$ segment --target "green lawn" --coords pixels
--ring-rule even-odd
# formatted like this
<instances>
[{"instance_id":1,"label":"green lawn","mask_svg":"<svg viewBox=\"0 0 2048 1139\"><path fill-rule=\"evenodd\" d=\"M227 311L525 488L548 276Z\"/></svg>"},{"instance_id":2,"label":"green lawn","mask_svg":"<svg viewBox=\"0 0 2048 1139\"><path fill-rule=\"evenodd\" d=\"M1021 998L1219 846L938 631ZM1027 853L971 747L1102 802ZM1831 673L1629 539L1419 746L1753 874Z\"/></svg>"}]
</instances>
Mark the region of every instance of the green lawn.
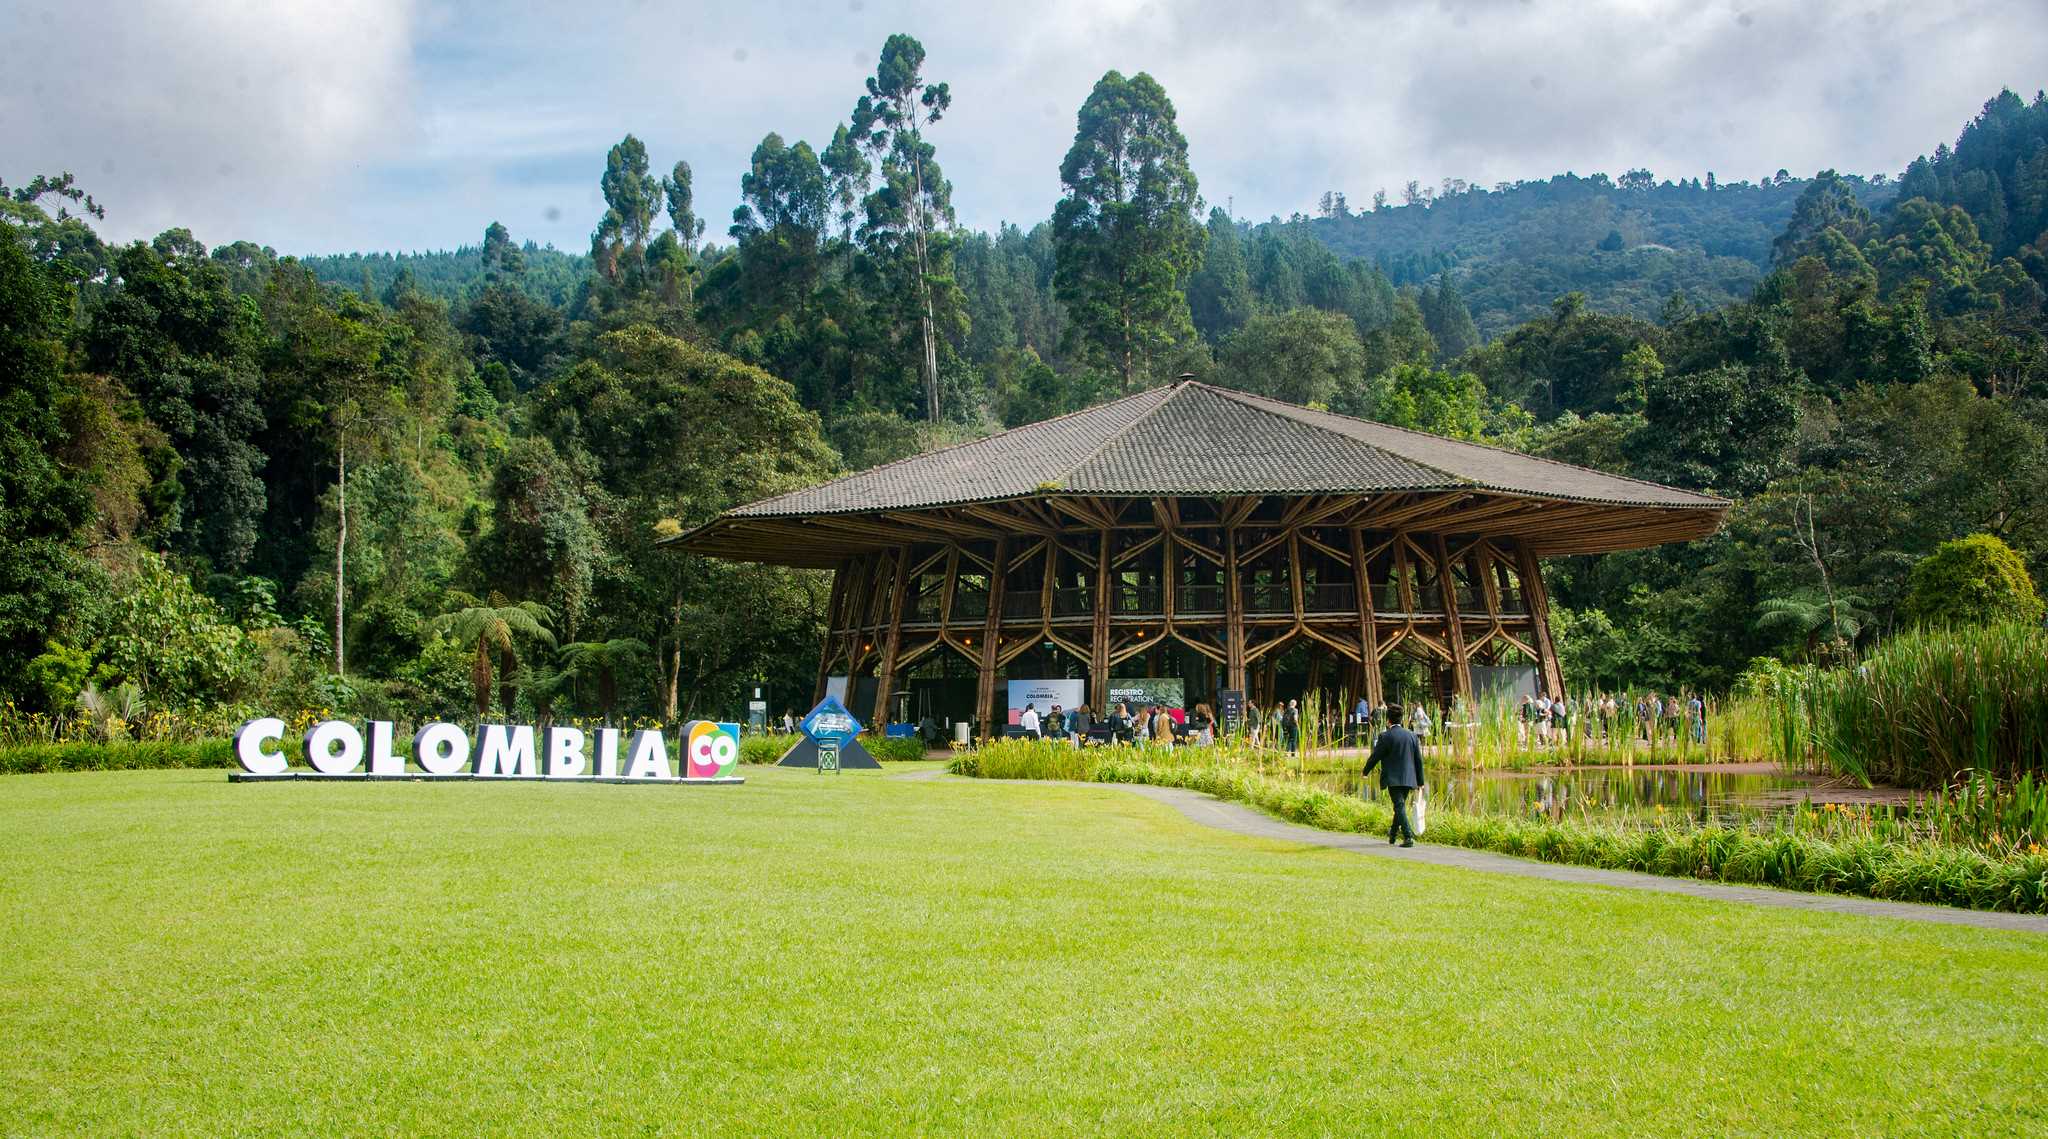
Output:
<instances>
[{"instance_id":1,"label":"green lawn","mask_svg":"<svg viewBox=\"0 0 2048 1139\"><path fill-rule=\"evenodd\" d=\"M1769 909L1407 865L1223 835L1118 789L897 780L750 768L744 788L374 784L230 785L219 771L93 773L0 777L0 1029L10 1078L0 1082L0 1134L1023 1134L2036 1133L2048 1127L2048 937Z\"/></svg>"}]
</instances>

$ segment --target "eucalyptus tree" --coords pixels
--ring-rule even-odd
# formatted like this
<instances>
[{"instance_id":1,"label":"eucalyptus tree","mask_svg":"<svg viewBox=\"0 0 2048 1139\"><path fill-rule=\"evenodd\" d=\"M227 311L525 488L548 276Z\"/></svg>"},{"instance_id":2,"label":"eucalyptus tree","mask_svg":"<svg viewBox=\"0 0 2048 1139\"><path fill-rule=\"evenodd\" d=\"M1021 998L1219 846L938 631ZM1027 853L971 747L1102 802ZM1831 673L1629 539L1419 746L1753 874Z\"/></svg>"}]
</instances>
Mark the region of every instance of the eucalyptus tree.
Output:
<instances>
[{"instance_id":1,"label":"eucalyptus tree","mask_svg":"<svg viewBox=\"0 0 2048 1139\"><path fill-rule=\"evenodd\" d=\"M1127 79L1113 69L1099 80L1078 114L1075 140L1060 169L1065 195L1056 207L1052 224L1057 252L1055 287L1070 315L1069 334L1081 355L1106 363L1118 373L1123 389L1131 390L1146 359L1192 332L1185 286L1201 264L1206 234L1196 218L1202 201L1171 102L1158 82L1143 72Z\"/></svg>"},{"instance_id":2,"label":"eucalyptus tree","mask_svg":"<svg viewBox=\"0 0 2048 1139\"><path fill-rule=\"evenodd\" d=\"M871 248L908 262L919 324L922 354L921 369L928 419L939 420L938 321L935 311L935 253L932 230L953 220L949 186L936 161L934 148L924 140L923 129L939 121L951 104L948 83L928 83L921 72L926 50L916 38L901 33L890 36L883 46L876 74L866 80L867 93L858 100L853 116L853 136L879 160L882 185L866 199L867 221L863 232Z\"/></svg>"},{"instance_id":3,"label":"eucalyptus tree","mask_svg":"<svg viewBox=\"0 0 2048 1139\"><path fill-rule=\"evenodd\" d=\"M630 133L608 151L606 170L600 184L608 208L592 238L592 258L600 275L612 283L637 273L665 194L663 181L650 173L645 145Z\"/></svg>"},{"instance_id":4,"label":"eucalyptus tree","mask_svg":"<svg viewBox=\"0 0 2048 1139\"><path fill-rule=\"evenodd\" d=\"M679 160L674 165L670 174L662 183L667 201L667 209L676 238L686 255L695 257L697 240L704 234L706 223L695 213L692 170L688 162Z\"/></svg>"},{"instance_id":5,"label":"eucalyptus tree","mask_svg":"<svg viewBox=\"0 0 2048 1139\"><path fill-rule=\"evenodd\" d=\"M834 212L833 220L838 224L842 246L850 269L854 250L854 236L862 205L869 189L873 171L872 163L860 144L844 124L839 124L821 159Z\"/></svg>"}]
</instances>

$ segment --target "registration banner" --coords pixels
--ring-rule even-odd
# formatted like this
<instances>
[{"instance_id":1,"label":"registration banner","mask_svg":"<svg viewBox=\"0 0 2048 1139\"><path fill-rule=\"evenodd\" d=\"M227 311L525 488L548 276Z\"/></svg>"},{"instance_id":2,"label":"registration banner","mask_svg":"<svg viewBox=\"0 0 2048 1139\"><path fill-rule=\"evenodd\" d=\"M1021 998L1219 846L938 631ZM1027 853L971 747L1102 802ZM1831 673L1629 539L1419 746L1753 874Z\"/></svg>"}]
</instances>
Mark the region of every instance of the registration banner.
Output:
<instances>
[{"instance_id":1,"label":"registration banner","mask_svg":"<svg viewBox=\"0 0 2048 1139\"><path fill-rule=\"evenodd\" d=\"M1144 706L1164 705L1175 722L1184 722L1186 718L1184 681L1180 678L1116 678L1109 681L1109 698L1112 709L1120 701L1135 716Z\"/></svg>"}]
</instances>

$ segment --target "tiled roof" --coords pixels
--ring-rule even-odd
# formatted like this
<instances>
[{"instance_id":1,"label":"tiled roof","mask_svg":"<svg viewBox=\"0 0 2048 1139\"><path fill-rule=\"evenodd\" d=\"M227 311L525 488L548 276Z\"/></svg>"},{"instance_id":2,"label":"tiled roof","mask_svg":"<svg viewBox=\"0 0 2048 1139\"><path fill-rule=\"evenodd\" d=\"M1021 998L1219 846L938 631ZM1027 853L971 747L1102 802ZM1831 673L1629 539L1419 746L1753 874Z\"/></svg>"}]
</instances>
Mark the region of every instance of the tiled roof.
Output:
<instances>
[{"instance_id":1,"label":"tiled roof","mask_svg":"<svg viewBox=\"0 0 2048 1139\"><path fill-rule=\"evenodd\" d=\"M924 508L1050 493L1116 496L1285 494L1470 489L1619 506L1723 510L1729 504L1718 498L1512 452L1388 426L1195 382L1183 382L960 445L905 459L729 511L726 518L761 518Z\"/></svg>"}]
</instances>

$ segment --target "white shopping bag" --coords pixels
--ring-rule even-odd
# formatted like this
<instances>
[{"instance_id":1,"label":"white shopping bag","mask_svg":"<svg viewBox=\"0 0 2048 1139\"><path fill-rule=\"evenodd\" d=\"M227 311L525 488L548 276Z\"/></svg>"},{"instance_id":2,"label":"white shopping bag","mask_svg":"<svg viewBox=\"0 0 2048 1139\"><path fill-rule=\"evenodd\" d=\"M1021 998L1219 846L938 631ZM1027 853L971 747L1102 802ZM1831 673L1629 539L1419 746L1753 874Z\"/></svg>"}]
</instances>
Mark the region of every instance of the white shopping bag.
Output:
<instances>
[{"instance_id":1,"label":"white shopping bag","mask_svg":"<svg viewBox=\"0 0 2048 1139\"><path fill-rule=\"evenodd\" d=\"M1414 833L1419 836L1426 831L1426 812L1428 800L1426 788L1418 788L1414 796L1412 825Z\"/></svg>"}]
</instances>

